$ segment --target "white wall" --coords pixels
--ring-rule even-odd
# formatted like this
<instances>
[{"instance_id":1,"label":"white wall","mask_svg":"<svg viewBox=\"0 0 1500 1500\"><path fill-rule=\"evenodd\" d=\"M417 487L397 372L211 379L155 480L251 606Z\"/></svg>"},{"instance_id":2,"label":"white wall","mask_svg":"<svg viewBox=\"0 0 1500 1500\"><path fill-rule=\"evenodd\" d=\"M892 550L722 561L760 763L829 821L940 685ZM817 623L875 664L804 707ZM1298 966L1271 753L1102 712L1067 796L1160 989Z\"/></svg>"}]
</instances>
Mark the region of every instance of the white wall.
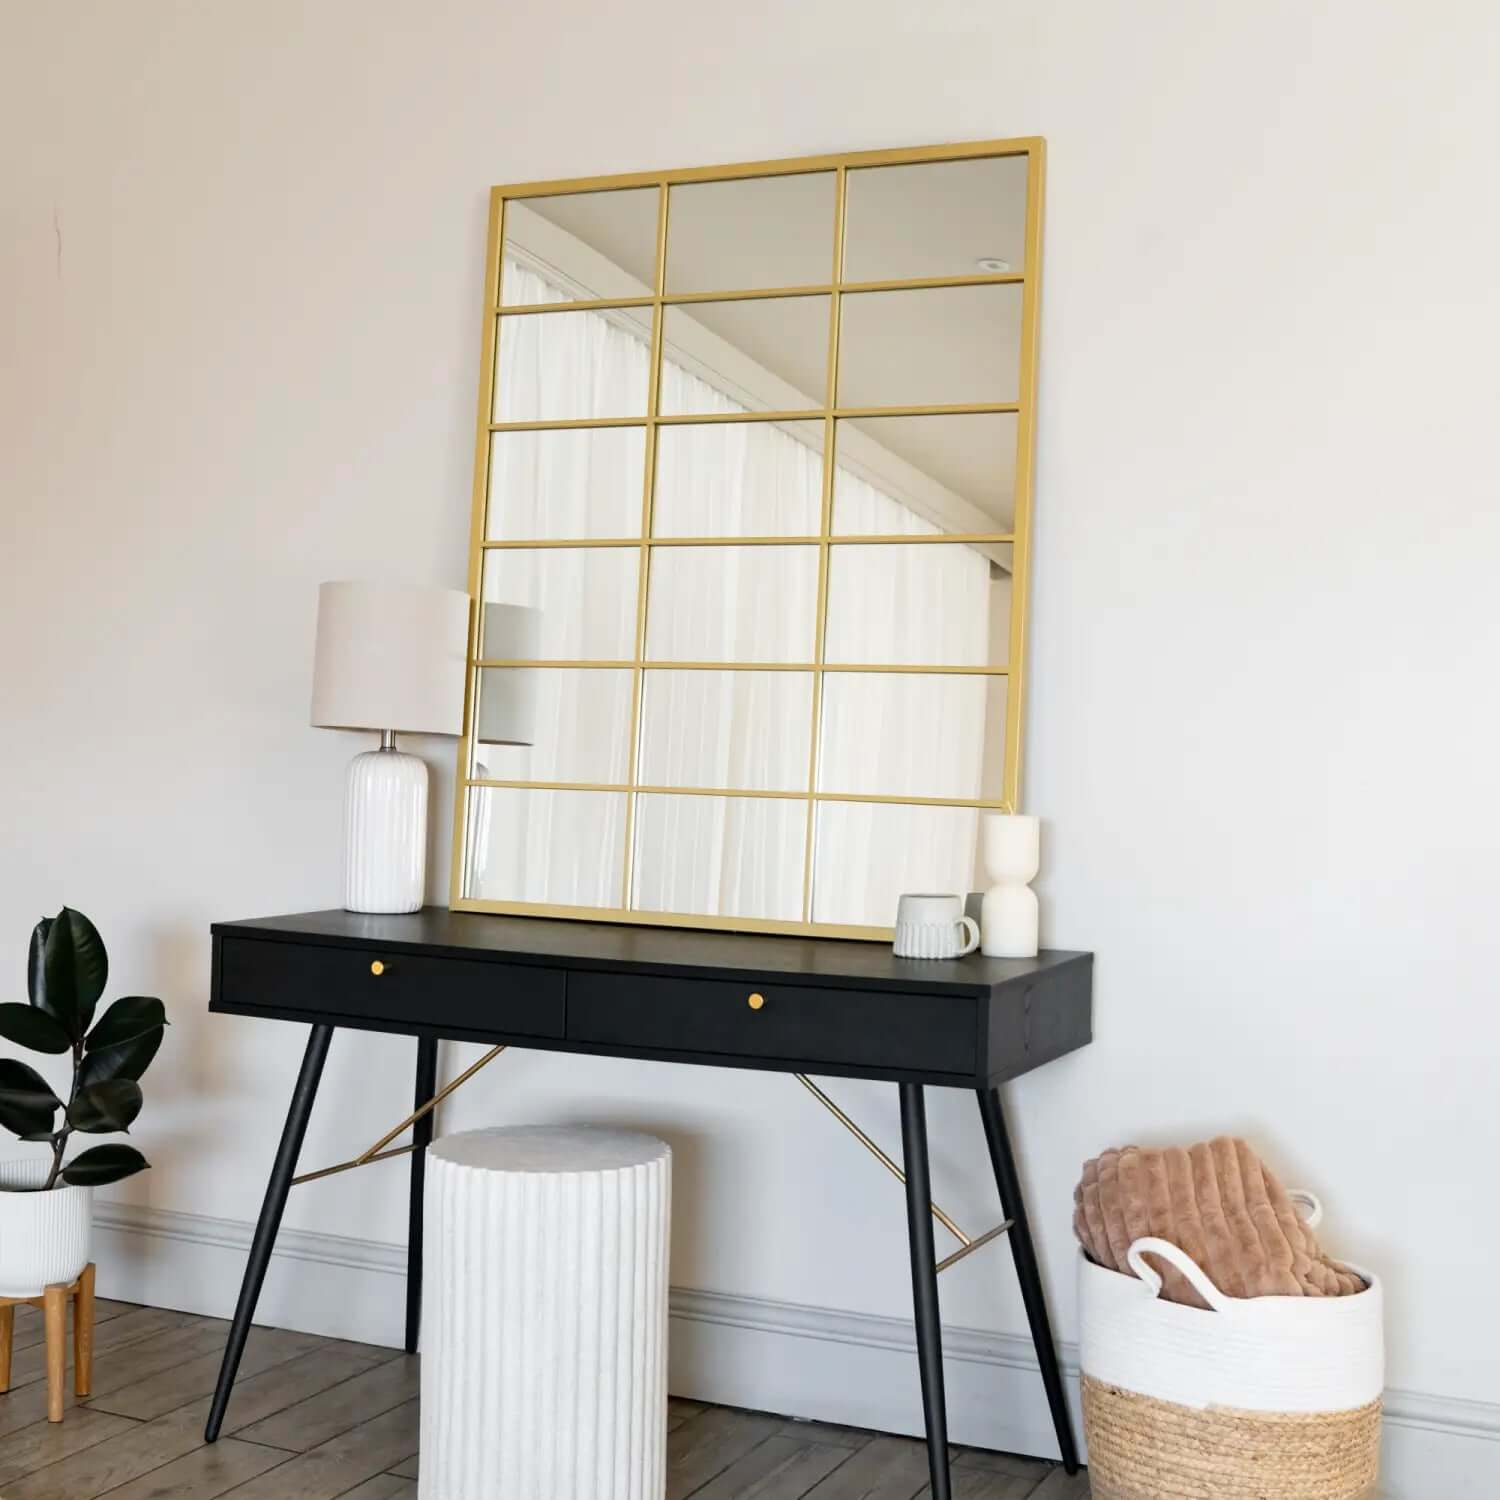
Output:
<instances>
[{"instance_id":1,"label":"white wall","mask_svg":"<svg viewBox=\"0 0 1500 1500\"><path fill-rule=\"evenodd\" d=\"M290 1027L205 1016L209 921L336 902L340 772L357 740L305 726L315 584L326 577L389 576L459 585L465 573L485 190L490 182L1036 132L1051 142L1027 805L1047 818L1046 938L1099 952L1096 1045L1019 1083L1011 1096L1060 1324L1073 1336L1068 1210L1078 1163L1106 1144L1246 1131L1286 1175L1330 1201L1327 1243L1389 1277L1394 1387L1500 1404L1497 1313L1480 1271L1500 1232L1494 1182L1496 1061L1494 562L1500 543L1494 461L1499 17L1486 3L1050 3L600 4L194 3L5 3L0 256L11 323L0 368L0 966L18 994L29 926L66 900L95 916L113 947L117 990L162 993L174 1020L137 1133L157 1169L116 1192L132 1204L239 1220L251 1218L301 1042ZM909 1308L901 1205L889 1182L787 1080L537 1055L506 1058L448 1118L627 1118L666 1132L679 1149L677 1284L876 1315ZM337 1043L308 1157L340 1155L376 1136L408 1095L410 1044L373 1037ZM399 1168L297 1193L289 1225L395 1243L404 1233ZM937 1195L961 1220L982 1226L995 1211L971 1102L931 1100ZM974 1257L943 1282L952 1323L1015 1333L1025 1325L1003 1251ZM897 1138L889 1089L837 1088L887 1143ZM445 857L452 745L435 740L435 852Z\"/></svg>"}]
</instances>

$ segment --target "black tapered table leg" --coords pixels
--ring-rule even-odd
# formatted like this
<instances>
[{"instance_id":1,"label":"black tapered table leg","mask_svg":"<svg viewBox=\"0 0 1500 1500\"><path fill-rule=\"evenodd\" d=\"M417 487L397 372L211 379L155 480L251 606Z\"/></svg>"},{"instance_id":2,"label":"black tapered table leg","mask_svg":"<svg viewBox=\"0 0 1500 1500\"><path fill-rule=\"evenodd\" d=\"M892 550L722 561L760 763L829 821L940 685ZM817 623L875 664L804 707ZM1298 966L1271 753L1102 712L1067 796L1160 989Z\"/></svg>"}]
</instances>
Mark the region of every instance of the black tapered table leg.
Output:
<instances>
[{"instance_id":1,"label":"black tapered table leg","mask_svg":"<svg viewBox=\"0 0 1500 1500\"><path fill-rule=\"evenodd\" d=\"M420 1329L423 1262L423 1212L426 1152L433 1138L436 1111L429 1111L413 1124L413 1151L411 1161L405 1339L407 1353L415 1353L418 1348ZM436 1038L418 1038L414 1108L420 1108L435 1095L437 1083L438 1045Z\"/></svg>"},{"instance_id":2,"label":"black tapered table leg","mask_svg":"<svg viewBox=\"0 0 1500 1500\"><path fill-rule=\"evenodd\" d=\"M1003 1213L1012 1225L1008 1234L1023 1299L1064 1468L1069 1475L1078 1471L1079 1459L1036 1256L998 1090L991 1088L976 1092Z\"/></svg>"},{"instance_id":3,"label":"black tapered table leg","mask_svg":"<svg viewBox=\"0 0 1500 1500\"><path fill-rule=\"evenodd\" d=\"M930 1177L924 1097L921 1085L902 1083L899 1088L917 1348L928 1450L932 1500L951 1500L951 1490L937 1277L930 1200Z\"/></svg>"},{"instance_id":4,"label":"black tapered table leg","mask_svg":"<svg viewBox=\"0 0 1500 1500\"><path fill-rule=\"evenodd\" d=\"M277 1235L332 1036L332 1025L319 1023L311 1029L253 1239L205 1431L205 1442L217 1441Z\"/></svg>"}]
</instances>

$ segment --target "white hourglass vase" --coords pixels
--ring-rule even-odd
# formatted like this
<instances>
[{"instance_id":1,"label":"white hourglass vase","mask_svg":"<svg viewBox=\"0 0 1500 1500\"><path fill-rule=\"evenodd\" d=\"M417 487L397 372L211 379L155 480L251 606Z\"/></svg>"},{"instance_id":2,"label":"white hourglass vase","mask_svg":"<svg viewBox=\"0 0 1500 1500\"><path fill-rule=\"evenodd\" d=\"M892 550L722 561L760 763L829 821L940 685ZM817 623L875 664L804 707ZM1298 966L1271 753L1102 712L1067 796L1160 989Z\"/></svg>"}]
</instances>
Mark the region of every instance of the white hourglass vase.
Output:
<instances>
[{"instance_id":1,"label":"white hourglass vase","mask_svg":"<svg viewBox=\"0 0 1500 1500\"><path fill-rule=\"evenodd\" d=\"M1025 958L1037 956L1039 941L1039 904L1030 884L1040 870L1040 825L1037 817L1012 814L989 814L984 817L981 828L981 853L986 876L991 883L983 895L981 907L981 952L990 957Z\"/></svg>"}]
</instances>

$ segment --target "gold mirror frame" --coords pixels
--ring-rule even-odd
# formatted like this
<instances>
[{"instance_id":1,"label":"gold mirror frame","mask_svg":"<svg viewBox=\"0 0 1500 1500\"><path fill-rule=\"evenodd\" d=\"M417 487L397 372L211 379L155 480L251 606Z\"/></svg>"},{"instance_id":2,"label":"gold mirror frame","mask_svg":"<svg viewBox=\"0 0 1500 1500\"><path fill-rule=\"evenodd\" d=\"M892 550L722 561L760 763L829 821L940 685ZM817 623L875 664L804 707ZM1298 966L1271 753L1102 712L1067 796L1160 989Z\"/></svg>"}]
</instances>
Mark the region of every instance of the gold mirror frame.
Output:
<instances>
[{"instance_id":1,"label":"gold mirror frame","mask_svg":"<svg viewBox=\"0 0 1500 1500\"><path fill-rule=\"evenodd\" d=\"M1045 142L1030 138L830 155L656 172L495 186L490 195L468 589L475 602L470 628L464 733L458 755L450 893L450 909L661 926L891 940L892 928L813 922L814 817L819 802L867 802L1016 811L1021 763L1034 452ZM1002 795L997 800L820 792L816 780L831 548L850 543L912 542L914 537L837 535L832 529L836 421L847 418L960 415L1013 412L1017 418L1013 521L1011 532L944 534L914 540L1011 546L1012 574L1008 648L1006 664L942 669L1007 678ZM821 526L816 536L714 539L739 545L800 543L818 548L816 660L808 663L694 663L649 661L646 656L647 592L652 548L704 543L704 539L651 535L657 435L662 426L727 419L706 415L664 415L657 409L666 309L696 302L774 299L791 293L829 297L828 379L821 407L796 412L756 411L732 420L820 421L824 424ZM590 429L628 426L645 430L645 472L640 535L606 542L639 551L634 657L618 662L546 662L547 667L606 666L632 671L628 781L610 784L496 780L473 777L479 668L517 665L480 659L484 563L491 550L543 546L599 546L598 538L564 541L492 540L487 524L492 438L497 431ZM629 900L637 802L646 793L789 798L807 803L801 921L475 898L465 895L472 791L486 787L624 793L626 801L620 892ZM841 299L876 292L1008 284L1021 287L1019 398L1014 402L842 409L836 405ZM653 668L764 669L811 671L813 684L813 744L807 790L794 793L643 785L639 778L644 672ZM1027 162L1023 269L973 275L858 282L843 280L848 172L862 168L955 162L997 157L1024 158ZM691 184L828 172L835 175L834 253L829 282L813 286L673 293L665 292L670 188ZM499 319L520 313L638 309L651 316L649 395L644 418L603 417L496 422L495 403ZM598 298L537 306L502 306L501 281L507 203L534 198L629 188L655 188L658 193L654 283L648 296ZM838 670L911 671L909 666L865 665Z\"/></svg>"}]
</instances>

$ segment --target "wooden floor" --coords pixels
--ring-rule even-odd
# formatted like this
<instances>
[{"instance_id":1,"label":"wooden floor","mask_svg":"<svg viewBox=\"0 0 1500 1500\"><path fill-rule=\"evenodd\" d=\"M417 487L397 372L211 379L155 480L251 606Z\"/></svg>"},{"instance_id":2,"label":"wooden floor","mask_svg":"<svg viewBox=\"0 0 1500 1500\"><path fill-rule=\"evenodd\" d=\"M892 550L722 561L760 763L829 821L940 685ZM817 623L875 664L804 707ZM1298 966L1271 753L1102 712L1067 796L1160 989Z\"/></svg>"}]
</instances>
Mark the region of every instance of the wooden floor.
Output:
<instances>
[{"instance_id":1,"label":"wooden floor","mask_svg":"<svg viewBox=\"0 0 1500 1500\"><path fill-rule=\"evenodd\" d=\"M47 1424L41 1317L30 1308L18 1309L11 1391L0 1397L0 1500L207 1500L228 1494L239 1500L413 1500L417 1493L418 1361L388 1349L257 1327L250 1337L222 1438L206 1447L201 1436L228 1327L220 1320L100 1300L92 1398L70 1406L62 1424ZM911 1500L928 1494L925 1447L915 1441L673 1399L669 1415L667 1500ZM955 1500L1085 1500L1088 1485L1043 1462L974 1450L954 1450Z\"/></svg>"}]
</instances>

